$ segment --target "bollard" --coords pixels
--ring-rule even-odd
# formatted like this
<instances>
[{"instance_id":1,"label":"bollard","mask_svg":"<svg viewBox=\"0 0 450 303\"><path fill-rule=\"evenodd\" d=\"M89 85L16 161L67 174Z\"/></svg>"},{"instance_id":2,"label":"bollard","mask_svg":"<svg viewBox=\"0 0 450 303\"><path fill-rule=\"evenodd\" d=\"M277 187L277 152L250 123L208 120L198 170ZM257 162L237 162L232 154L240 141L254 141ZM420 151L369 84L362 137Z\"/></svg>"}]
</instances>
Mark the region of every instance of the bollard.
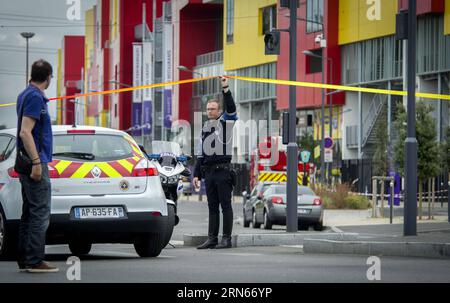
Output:
<instances>
[{"instance_id":1,"label":"bollard","mask_svg":"<svg viewBox=\"0 0 450 303\"><path fill-rule=\"evenodd\" d=\"M394 182L395 181L391 180L390 185L390 217L390 224L393 224L393 213L394 197Z\"/></svg>"},{"instance_id":2,"label":"bollard","mask_svg":"<svg viewBox=\"0 0 450 303\"><path fill-rule=\"evenodd\" d=\"M377 190L377 181L374 177L372 183L372 217L372 218L376 218L377 217L376 214Z\"/></svg>"}]
</instances>

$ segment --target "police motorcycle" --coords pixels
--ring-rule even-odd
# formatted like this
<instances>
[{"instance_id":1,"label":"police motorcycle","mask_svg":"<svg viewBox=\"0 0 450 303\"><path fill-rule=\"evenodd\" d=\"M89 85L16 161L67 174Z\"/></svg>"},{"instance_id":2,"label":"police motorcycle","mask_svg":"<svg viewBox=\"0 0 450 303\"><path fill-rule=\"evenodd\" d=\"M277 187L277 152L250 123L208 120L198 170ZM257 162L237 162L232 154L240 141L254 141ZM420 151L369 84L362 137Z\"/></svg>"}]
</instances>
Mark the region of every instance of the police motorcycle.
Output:
<instances>
[{"instance_id":1,"label":"police motorcycle","mask_svg":"<svg viewBox=\"0 0 450 303\"><path fill-rule=\"evenodd\" d=\"M183 188L183 183L182 181L183 177L191 177L191 171L186 166L186 162L192 158L183 154L180 146L177 142L159 141L153 141L151 153L148 157L158 170L160 176L163 189L167 199L174 201L176 206L177 206L178 197L182 194Z\"/></svg>"}]
</instances>

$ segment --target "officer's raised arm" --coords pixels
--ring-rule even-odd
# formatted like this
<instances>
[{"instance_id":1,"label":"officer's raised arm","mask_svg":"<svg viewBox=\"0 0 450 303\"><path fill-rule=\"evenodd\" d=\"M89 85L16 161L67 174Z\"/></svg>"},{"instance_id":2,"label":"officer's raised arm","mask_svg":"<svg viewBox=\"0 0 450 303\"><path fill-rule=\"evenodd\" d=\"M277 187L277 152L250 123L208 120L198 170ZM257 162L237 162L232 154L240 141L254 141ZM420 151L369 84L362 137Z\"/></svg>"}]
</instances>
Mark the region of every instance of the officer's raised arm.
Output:
<instances>
[{"instance_id":1,"label":"officer's raised arm","mask_svg":"<svg viewBox=\"0 0 450 303\"><path fill-rule=\"evenodd\" d=\"M224 77L221 77L221 82L223 90L224 109L223 116L224 120L237 120L236 109L236 105L232 96L232 94L229 88L228 78Z\"/></svg>"}]
</instances>

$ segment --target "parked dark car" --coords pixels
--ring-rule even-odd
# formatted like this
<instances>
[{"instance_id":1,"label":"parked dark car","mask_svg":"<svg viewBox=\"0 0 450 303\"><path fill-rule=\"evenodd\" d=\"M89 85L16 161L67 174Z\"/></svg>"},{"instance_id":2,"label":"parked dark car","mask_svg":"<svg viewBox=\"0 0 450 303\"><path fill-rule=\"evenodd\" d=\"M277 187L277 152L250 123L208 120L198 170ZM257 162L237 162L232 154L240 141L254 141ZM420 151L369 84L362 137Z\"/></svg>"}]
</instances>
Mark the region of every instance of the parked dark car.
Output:
<instances>
[{"instance_id":1,"label":"parked dark car","mask_svg":"<svg viewBox=\"0 0 450 303\"><path fill-rule=\"evenodd\" d=\"M286 191L286 183L262 183L257 185L252 193L244 203L244 226L247 227L252 223L253 228L260 228L261 224L266 229L271 229L273 225L286 225L286 204L287 200ZM304 186L298 186L298 206L297 210L298 218L298 228L301 230L307 230L311 225L317 231L323 231L323 209L322 200L314 192L311 188Z\"/></svg>"}]
</instances>

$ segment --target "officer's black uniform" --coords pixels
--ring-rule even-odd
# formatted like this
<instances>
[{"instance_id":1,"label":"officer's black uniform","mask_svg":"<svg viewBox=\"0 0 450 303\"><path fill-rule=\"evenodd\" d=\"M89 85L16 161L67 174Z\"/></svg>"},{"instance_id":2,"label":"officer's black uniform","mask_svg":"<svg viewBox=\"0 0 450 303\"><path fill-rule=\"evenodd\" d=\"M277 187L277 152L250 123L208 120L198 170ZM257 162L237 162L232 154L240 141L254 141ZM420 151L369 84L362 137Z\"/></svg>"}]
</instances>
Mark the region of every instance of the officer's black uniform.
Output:
<instances>
[{"instance_id":1,"label":"officer's black uniform","mask_svg":"<svg viewBox=\"0 0 450 303\"><path fill-rule=\"evenodd\" d=\"M237 119L236 112L236 106L230 91L223 92L224 106L224 113L216 120L206 122L202 130L201 144L202 148L202 155L198 157L194 172L194 177L205 178L206 191L209 211L208 240L197 248L199 249L214 248L227 248L231 247L231 238L233 223L233 212L231 202L233 188L235 180L235 176L230 164L232 157L231 153L232 137L232 132L234 123ZM220 220L219 204L221 205L223 216L223 235L221 243L218 245L218 236Z\"/></svg>"}]
</instances>

